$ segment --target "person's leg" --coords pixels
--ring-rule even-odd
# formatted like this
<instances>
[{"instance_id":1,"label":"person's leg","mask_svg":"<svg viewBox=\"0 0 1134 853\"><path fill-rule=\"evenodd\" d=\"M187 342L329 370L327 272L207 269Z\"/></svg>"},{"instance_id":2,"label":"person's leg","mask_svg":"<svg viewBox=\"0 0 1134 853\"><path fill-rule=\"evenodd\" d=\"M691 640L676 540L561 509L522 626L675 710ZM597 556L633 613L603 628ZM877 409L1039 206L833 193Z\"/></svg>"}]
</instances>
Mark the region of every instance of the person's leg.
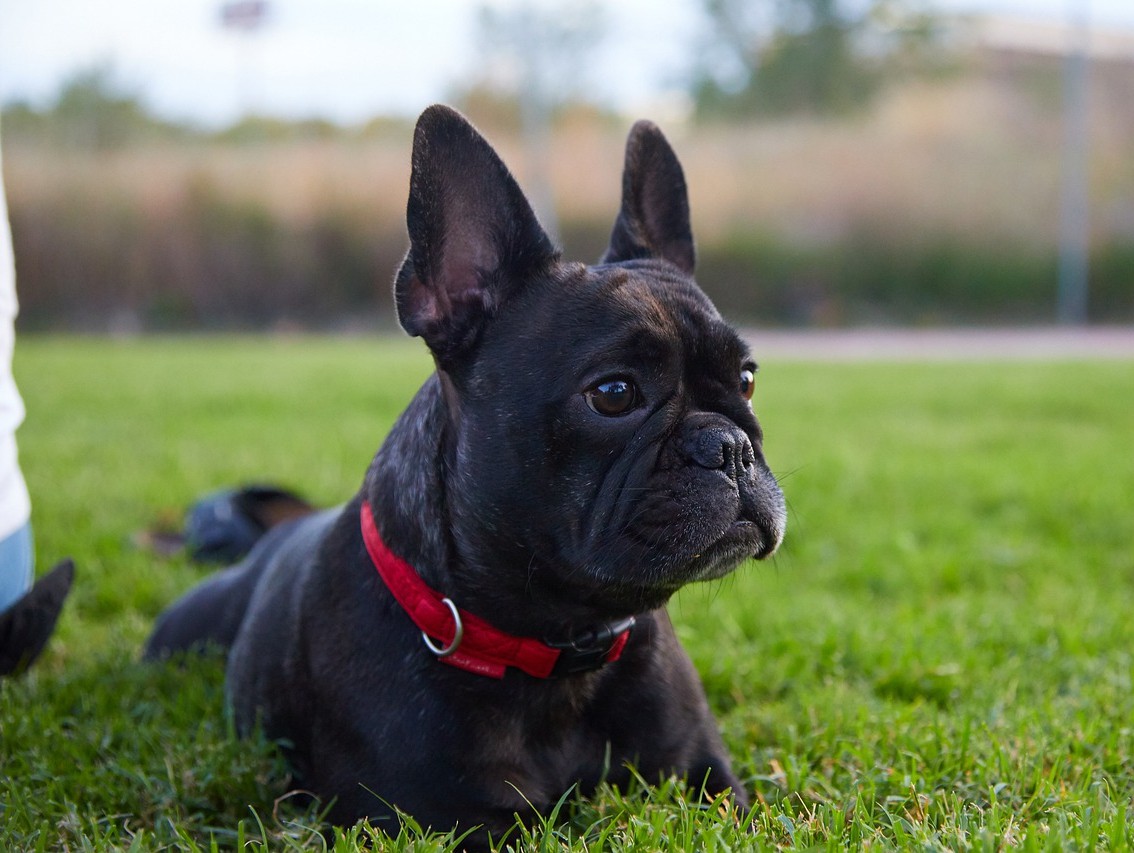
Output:
<instances>
[{"instance_id":1,"label":"person's leg","mask_svg":"<svg viewBox=\"0 0 1134 853\"><path fill-rule=\"evenodd\" d=\"M31 588L34 575L34 553L30 523L25 523L9 535L0 541L0 613L4 612L23 596Z\"/></svg>"}]
</instances>

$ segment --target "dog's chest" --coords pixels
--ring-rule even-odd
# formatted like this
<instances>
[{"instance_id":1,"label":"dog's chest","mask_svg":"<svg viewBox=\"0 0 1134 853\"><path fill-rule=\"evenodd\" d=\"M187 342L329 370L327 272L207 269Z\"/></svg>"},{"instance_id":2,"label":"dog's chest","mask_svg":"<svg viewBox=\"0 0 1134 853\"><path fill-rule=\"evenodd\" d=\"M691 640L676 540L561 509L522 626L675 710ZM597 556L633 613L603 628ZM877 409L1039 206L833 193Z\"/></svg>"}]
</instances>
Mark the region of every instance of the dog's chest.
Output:
<instances>
[{"instance_id":1,"label":"dog's chest","mask_svg":"<svg viewBox=\"0 0 1134 853\"><path fill-rule=\"evenodd\" d=\"M490 780L490 797L505 808L522 809L527 805L550 806L573 784L595 780L601 775L609 749L606 735L588 721L586 714L569 702L562 702L556 707L540 707L542 703L524 708L511 707L498 713L485 716L474 729L471 756L478 765L480 779Z\"/></svg>"}]
</instances>

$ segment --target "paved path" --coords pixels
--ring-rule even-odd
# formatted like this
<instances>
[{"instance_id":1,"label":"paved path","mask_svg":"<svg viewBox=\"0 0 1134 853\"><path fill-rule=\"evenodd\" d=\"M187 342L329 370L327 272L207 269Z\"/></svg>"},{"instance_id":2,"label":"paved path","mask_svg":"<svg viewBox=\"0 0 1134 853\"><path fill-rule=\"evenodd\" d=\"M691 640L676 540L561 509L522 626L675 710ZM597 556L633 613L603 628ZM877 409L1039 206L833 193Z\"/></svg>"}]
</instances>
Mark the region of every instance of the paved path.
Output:
<instances>
[{"instance_id":1,"label":"paved path","mask_svg":"<svg viewBox=\"0 0 1134 853\"><path fill-rule=\"evenodd\" d=\"M1106 358L1111 359L1134 359L1134 325L1077 328L1052 327L1020 328L891 329L881 328L818 330L744 329L745 336L752 346L757 360L780 359L855 360L954 360L1009 359L1021 360Z\"/></svg>"}]
</instances>

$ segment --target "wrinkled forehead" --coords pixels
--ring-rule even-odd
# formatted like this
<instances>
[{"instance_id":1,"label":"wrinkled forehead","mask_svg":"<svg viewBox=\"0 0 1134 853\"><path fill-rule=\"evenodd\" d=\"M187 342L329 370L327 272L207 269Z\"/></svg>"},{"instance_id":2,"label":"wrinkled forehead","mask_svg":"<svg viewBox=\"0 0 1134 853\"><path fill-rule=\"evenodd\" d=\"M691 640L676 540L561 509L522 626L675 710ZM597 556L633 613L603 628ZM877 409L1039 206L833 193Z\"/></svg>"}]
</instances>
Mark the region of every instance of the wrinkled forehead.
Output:
<instances>
[{"instance_id":1,"label":"wrinkled forehead","mask_svg":"<svg viewBox=\"0 0 1134 853\"><path fill-rule=\"evenodd\" d=\"M747 354L747 346L733 328L725 322L711 301L693 280L664 262L638 261L634 262L589 267L580 286L584 292L575 294L591 302L591 315L604 330L614 335L636 335L645 345L651 336L661 336L670 347L677 342L692 358L719 357L731 362Z\"/></svg>"},{"instance_id":2,"label":"wrinkled forehead","mask_svg":"<svg viewBox=\"0 0 1134 853\"><path fill-rule=\"evenodd\" d=\"M486 328L476 363L481 378L526 376L536 381L571 384L621 366L651 374L660 371L689 371L732 378L738 364L749 359L748 347L733 328L727 324L695 281L663 261L633 261L606 265L564 264L555 274L527 288L503 306L495 321Z\"/></svg>"}]
</instances>

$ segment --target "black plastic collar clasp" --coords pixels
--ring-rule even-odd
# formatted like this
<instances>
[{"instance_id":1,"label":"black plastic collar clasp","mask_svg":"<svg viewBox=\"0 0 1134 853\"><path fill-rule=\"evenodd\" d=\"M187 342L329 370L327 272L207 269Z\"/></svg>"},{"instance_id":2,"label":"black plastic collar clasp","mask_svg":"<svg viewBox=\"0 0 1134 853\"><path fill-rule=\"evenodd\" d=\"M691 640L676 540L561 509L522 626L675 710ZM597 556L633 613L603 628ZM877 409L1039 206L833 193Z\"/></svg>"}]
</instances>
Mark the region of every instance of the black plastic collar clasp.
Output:
<instances>
[{"instance_id":1,"label":"black plastic collar clasp","mask_svg":"<svg viewBox=\"0 0 1134 853\"><path fill-rule=\"evenodd\" d=\"M635 616L592 629L567 641L545 641L549 647L560 649L561 653L551 673L552 678L598 670L611 661L613 653L625 646L626 636L631 632L636 622Z\"/></svg>"}]
</instances>

